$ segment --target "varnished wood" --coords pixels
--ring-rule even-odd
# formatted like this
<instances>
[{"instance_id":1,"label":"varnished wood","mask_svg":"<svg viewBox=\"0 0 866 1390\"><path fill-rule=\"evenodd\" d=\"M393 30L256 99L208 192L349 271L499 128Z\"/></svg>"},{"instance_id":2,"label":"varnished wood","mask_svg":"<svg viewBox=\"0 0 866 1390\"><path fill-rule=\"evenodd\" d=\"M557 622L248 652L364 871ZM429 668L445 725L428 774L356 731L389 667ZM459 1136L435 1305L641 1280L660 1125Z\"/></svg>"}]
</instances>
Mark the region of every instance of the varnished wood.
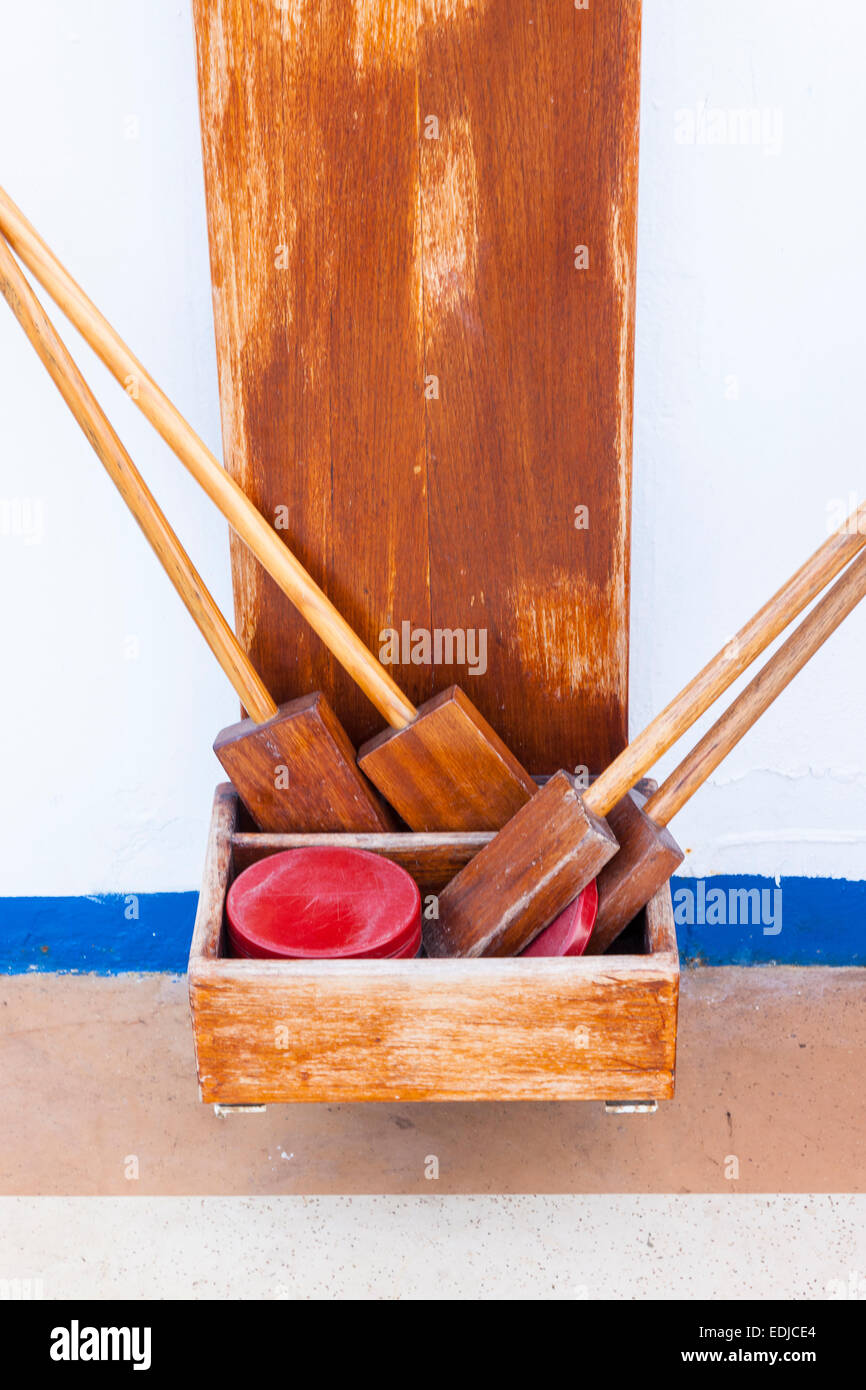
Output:
<instances>
[{"instance_id":1,"label":"varnished wood","mask_svg":"<svg viewBox=\"0 0 866 1390\"><path fill-rule=\"evenodd\" d=\"M850 561L866 546L866 502L860 504L837 532L830 536L780 590L755 614L733 638L610 765L587 792L588 803L598 815L606 815L637 781L705 712Z\"/></svg>"},{"instance_id":2,"label":"varnished wood","mask_svg":"<svg viewBox=\"0 0 866 1390\"><path fill-rule=\"evenodd\" d=\"M432 726L424 706L419 713L379 662L371 654L234 481L226 474L183 418L6 195L0 189L0 226L8 228L27 263L120 381L135 383L134 399L266 568L393 728L400 730L419 718L425 731ZM451 696L463 717L454 721L455 749L439 744L434 759L434 741L427 738L423 775L428 781L408 797L403 744L384 751L375 759L375 771L399 765L384 781L404 791L407 821L414 829L499 827L519 804L520 789L533 784L493 730L475 713L467 696ZM275 707L232 636L228 634L250 677L254 703L246 707L260 719L270 718ZM361 776L341 768L341 782L355 785L353 795L369 801L369 791ZM349 821L345 829L370 829L367 816ZM445 731L446 713L436 714L435 725ZM348 553L357 553L356 539L347 538ZM419 738L413 731L406 748L418 747ZM313 829L321 825L319 815L304 828ZM376 530L374 513L363 524ZM279 632L279 644L286 645L286 632ZM436 699L430 708L438 711L441 701ZM344 795L335 789L338 804Z\"/></svg>"},{"instance_id":3,"label":"varnished wood","mask_svg":"<svg viewBox=\"0 0 866 1390\"><path fill-rule=\"evenodd\" d=\"M224 898L233 872L233 845L244 855L252 838L267 843L289 837L252 837L236 831L237 801L228 787L217 794L189 967L189 988L201 1100L223 1103L480 1100L546 1100L665 1099L673 1096L679 970L669 891L659 895L647 908L647 955L607 956L603 959L514 959L294 962L225 959L221 953ZM426 837L406 836L422 855ZM393 842L394 837L364 837L365 842Z\"/></svg>"},{"instance_id":4,"label":"varnished wood","mask_svg":"<svg viewBox=\"0 0 866 1390\"><path fill-rule=\"evenodd\" d=\"M570 903L614 854L618 846L606 823L588 812L571 776L559 771L455 877L439 897L438 918L423 922L424 946L429 956L515 956Z\"/></svg>"},{"instance_id":5,"label":"varnished wood","mask_svg":"<svg viewBox=\"0 0 866 1390\"><path fill-rule=\"evenodd\" d=\"M619 752L627 738L629 558L641 4L636 0L610 0L580 8L568 1L538 5L492 3L419 7L418 48L425 375L439 378L439 398L426 400L433 622L488 628L493 649L487 675L473 682L473 697L519 759L536 774L582 763L597 772ZM440 676L461 679L456 668Z\"/></svg>"},{"instance_id":6,"label":"varnished wood","mask_svg":"<svg viewBox=\"0 0 866 1390\"><path fill-rule=\"evenodd\" d=\"M535 792L537 786L460 689L455 686L424 704L413 722L403 730L386 731L363 746L357 756L361 768L408 825L415 831L468 830L495 830L503 826Z\"/></svg>"},{"instance_id":7,"label":"varnished wood","mask_svg":"<svg viewBox=\"0 0 866 1390\"><path fill-rule=\"evenodd\" d=\"M75 418L138 523L195 622L252 717L222 732L214 747L254 820L265 830L375 830L395 826L395 818L359 770L348 738L322 695L315 694L278 709L103 412L0 234L0 288Z\"/></svg>"},{"instance_id":8,"label":"varnished wood","mask_svg":"<svg viewBox=\"0 0 866 1390\"><path fill-rule=\"evenodd\" d=\"M587 956L603 954L642 909L669 880L683 861L683 853L668 829L657 824L646 812L643 798L630 792L608 813L608 823L619 844L618 852L602 869L597 878L599 901L597 917L586 951Z\"/></svg>"},{"instance_id":9,"label":"varnished wood","mask_svg":"<svg viewBox=\"0 0 866 1390\"><path fill-rule=\"evenodd\" d=\"M232 836L232 856L236 873L263 858L295 848L320 847L356 848L380 854L404 868L417 882L423 898L438 894L447 884L493 837L492 832L470 832L415 834L398 833L342 834L269 834L237 832Z\"/></svg>"},{"instance_id":10,"label":"varnished wood","mask_svg":"<svg viewBox=\"0 0 866 1390\"><path fill-rule=\"evenodd\" d=\"M322 694L318 692L281 705L272 719L258 725L248 718L222 731L214 743L214 750L251 816L261 829L271 831L367 831L395 829L399 822L358 768L347 735Z\"/></svg>"},{"instance_id":11,"label":"varnished wood","mask_svg":"<svg viewBox=\"0 0 866 1390\"><path fill-rule=\"evenodd\" d=\"M237 826L240 806L236 790L228 783L218 784L215 792L202 879L190 952L190 964L216 960L221 955L225 899L233 875L232 852L232 838Z\"/></svg>"},{"instance_id":12,"label":"varnished wood","mask_svg":"<svg viewBox=\"0 0 866 1390\"><path fill-rule=\"evenodd\" d=\"M254 0L194 0L195 25L226 464L268 516L285 504L293 547L370 647L404 620L424 629L484 629L488 642L487 670L470 681L473 700L526 768L541 773L582 762L597 771L621 748L626 736L631 409L639 75L639 0L617 0L578 11L571 3L526 7L501 3L317 3L314 24L301 9ZM233 557L239 631L250 635L255 661L282 699L314 686L328 693L356 742L377 733L370 711L239 546ZM404 665L394 671L416 704L467 676L465 667ZM590 269L575 269L575 248L588 244ZM588 530L575 527L580 506L588 507Z\"/></svg>"},{"instance_id":13,"label":"varnished wood","mask_svg":"<svg viewBox=\"0 0 866 1390\"><path fill-rule=\"evenodd\" d=\"M646 905L644 916L644 945L647 955L671 958L678 964L679 956L670 890L666 887L658 892ZM616 962L617 958L609 955L608 960Z\"/></svg>"},{"instance_id":14,"label":"varnished wood","mask_svg":"<svg viewBox=\"0 0 866 1390\"><path fill-rule=\"evenodd\" d=\"M520 963L504 960L377 961L324 963L224 961L190 967L190 994L195 1026L201 1100L226 1104L296 1102L648 1099L672 1097L676 1031L675 964L627 957L614 970L610 959L566 962L538 958Z\"/></svg>"},{"instance_id":15,"label":"varnished wood","mask_svg":"<svg viewBox=\"0 0 866 1390\"><path fill-rule=\"evenodd\" d=\"M653 895L665 884L685 857L666 826L866 595L866 553L861 553L832 587L663 784L647 801L631 793L609 812L609 823L620 844L619 852L598 876L599 908L587 954L597 954L607 949Z\"/></svg>"},{"instance_id":16,"label":"varnished wood","mask_svg":"<svg viewBox=\"0 0 866 1390\"><path fill-rule=\"evenodd\" d=\"M531 927L547 904L548 853L555 862L559 847L551 841L538 794L450 884L440 903L442 922L425 928L425 943L430 954L498 954L519 952L519 927L513 935L499 924L503 911L507 922L513 894L522 905L517 921ZM866 594L866 553L860 553L833 587L702 740L681 766L647 804L645 817L662 825L683 805ZM592 940L608 946L681 862L682 855L672 836L654 833L651 825L621 805L627 828L641 834L626 859L599 884L599 909ZM608 800L624 765L643 774L648 770L644 762L649 741L642 734L630 745L619 764L592 783L582 800L585 815L598 817L613 810ZM583 844L577 823L564 833L573 850L573 866L591 862L598 849L588 832ZM606 861L603 857L588 876L598 875ZM506 883L510 891L503 897L501 889ZM571 896L585 886L585 878ZM537 905L530 897L538 892Z\"/></svg>"},{"instance_id":17,"label":"varnished wood","mask_svg":"<svg viewBox=\"0 0 866 1390\"><path fill-rule=\"evenodd\" d=\"M284 538L371 650L378 653L381 631L407 619L427 625L430 613L424 432L420 252L417 229L418 165L414 24L407 24L408 0L388 5L318 0L314 10L262 0L193 0L225 465L266 517L287 516ZM379 730L377 719L337 662L298 618L243 546L232 545L237 628L249 640L251 655L281 700L322 688L357 744ZM399 673L414 704L433 694L432 669L408 666ZM380 710L394 728L407 723Z\"/></svg>"},{"instance_id":18,"label":"varnished wood","mask_svg":"<svg viewBox=\"0 0 866 1390\"><path fill-rule=\"evenodd\" d=\"M647 803L646 812L659 824L667 824L823 645L866 594L866 553L861 553L762 669Z\"/></svg>"},{"instance_id":19,"label":"varnished wood","mask_svg":"<svg viewBox=\"0 0 866 1390\"><path fill-rule=\"evenodd\" d=\"M259 721L270 719L276 712L276 706L177 537L91 391L70 354L17 263L4 237L0 234L0 290L70 410L141 529L178 594L246 708Z\"/></svg>"}]
</instances>

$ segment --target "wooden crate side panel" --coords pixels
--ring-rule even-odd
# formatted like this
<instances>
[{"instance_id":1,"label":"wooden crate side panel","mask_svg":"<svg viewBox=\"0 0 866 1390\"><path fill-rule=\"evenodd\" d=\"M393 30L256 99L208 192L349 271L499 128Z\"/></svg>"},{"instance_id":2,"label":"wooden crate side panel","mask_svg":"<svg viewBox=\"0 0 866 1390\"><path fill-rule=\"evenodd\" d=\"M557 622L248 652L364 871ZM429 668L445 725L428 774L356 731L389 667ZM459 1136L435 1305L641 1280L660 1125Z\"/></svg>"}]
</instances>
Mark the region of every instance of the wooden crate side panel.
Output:
<instances>
[{"instance_id":1,"label":"wooden crate side panel","mask_svg":"<svg viewBox=\"0 0 866 1390\"><path fill-rule=\"evenodd\" d=\"M447 884L492 837L492 832L466 832L451 834L383 834L293 835L235 834L232 838L233 865L236 873L265 857L294 848L313 846L353 847L380 854L402 867L415 879L422 894L438 894Z\"/></svg>"},{"instance_id":2,"label":"wooden crate side panel","mask_svg":"<svg viewBox=\"0 0 866 1390\"><path fill-rule=\"evenodd\" d=\"M615 961L602 971L566 962L446 962L354 964L354 970L300 967L241 970L224 961L197 970L191 980L202 1099L229 1103L295 1101L666 1098L672 1094L675 1035L675 981L648 961Z\"/></svg>"},{"instance_id":3,"label":"wooden crate side panel","mask_svg":"<svg viewBox=\"0 0 866 1390\"><path fill-rule=\"evenodd\" d=\"M666 956L670 961L672 970L679 974L678 949L674 920L670 884L666 885L658 891L646 906L647 951L656 956Z\"/></svg>"},{"instance_id":4,"label":"wooden crate side panel","mask_svg":"<svg viewBox=\"0 0 866 1390\"><path fill-rule=\"evenodd\" d=\"M646 948L648 954L668 976L671 986L671 994L669 1008L670 1016L666 1023L670 1033L671 1097L674 1089L676 1065L676 1047L678 1035L678 1014L680 973L679 952L676 934L670 885L666 884L652 898L645 909L646 925Z\"/></svg>"},{"instance_id":5,"label":"wooden crate side panel","mask_svg":"<svg viewBox=\"0 0 866 1390\"><path fill-rule=\"evenodd\" d=\"M191 972L195 963L205 960L216 960L220 954L220 941L224 906L232 863L232 839L237 821L239 806L237 795L230 783L222 783L216 789L212 811L203 875L192 938L189 962Z\"/></svg>"}]
</instances>

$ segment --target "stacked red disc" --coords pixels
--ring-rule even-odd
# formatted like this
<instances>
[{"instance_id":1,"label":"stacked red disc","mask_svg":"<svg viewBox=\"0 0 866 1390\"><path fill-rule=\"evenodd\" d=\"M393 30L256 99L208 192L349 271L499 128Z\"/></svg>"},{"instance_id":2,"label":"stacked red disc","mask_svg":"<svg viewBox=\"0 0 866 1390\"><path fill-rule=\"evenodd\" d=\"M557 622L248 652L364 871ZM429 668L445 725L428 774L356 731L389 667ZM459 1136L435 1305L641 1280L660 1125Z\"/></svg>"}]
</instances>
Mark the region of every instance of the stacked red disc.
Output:
<instances>
[{"instance_id":1,"label":"stacked red disc","mask_svg":"<svg viewBox=\"0 0 866 1390\"><path fill-rule=\"evenodd\" d=\"M229 888L226 904L228 936L234 954L252 958L342 959L414 957L421 947L421 906L419 889L408 873L380 855L352 848L313 847L286 851L264 859L242 872Z\"/></svg>"},{"instance_id":2,"label":"stacked red disc","mask_svg":"<svg viewBox=\"0 0 866 1390\"><path fill-rule=\"evenodd\" d=\"M543 956L579 956L583 954L589 941L598 912L598 889L594 879L582 892L547 928L543 930L521 954L526 957Z\"/></svg>"}]
</instances>

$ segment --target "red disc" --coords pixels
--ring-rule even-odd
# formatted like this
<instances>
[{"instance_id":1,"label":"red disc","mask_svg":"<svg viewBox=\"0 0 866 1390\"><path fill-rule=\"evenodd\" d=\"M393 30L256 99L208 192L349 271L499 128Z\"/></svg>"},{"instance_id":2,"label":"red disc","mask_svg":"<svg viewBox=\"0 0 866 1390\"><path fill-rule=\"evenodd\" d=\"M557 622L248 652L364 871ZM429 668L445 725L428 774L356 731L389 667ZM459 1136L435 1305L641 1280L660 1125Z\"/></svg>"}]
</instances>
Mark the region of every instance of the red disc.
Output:
<instances>
[{"instance_id":1,"label":"red disc","mask_svg":"<svg viewBox=\"0 0 866 1390\"><path fill-rule=\"evenodd\" d=\"M598 911L598 891L596 883L593 879L577 898L546 928L532 942L521 954L525 956L581 956L585 950L591 935Z\"/></svg>"},{"instance_id":2,"label":"red disc","mask_svg":"<svg viewBox=\"0 0 866 1390\"><path fill-rule=\"evenodd\" d=\"M421 909L419 889L407 872L380 855L352 848L313 847L286 851L259 861L239 875L227 894L226 911L230 941L238 954L259 958L298 958L302 959L392 957L415 945L420 933Z\"/></svg>"},{"instance_id":3,"label":"red disc","mask_svg":"<svg viewBox=\"0 0 866 1390\"><path fill-rule=\"evenodd\" d=\"M417 935L410 940L404 947L394 953L388 958L413 958L418 955L422 944L422 936L419 928Z\"/></svg>"}]
</instances>

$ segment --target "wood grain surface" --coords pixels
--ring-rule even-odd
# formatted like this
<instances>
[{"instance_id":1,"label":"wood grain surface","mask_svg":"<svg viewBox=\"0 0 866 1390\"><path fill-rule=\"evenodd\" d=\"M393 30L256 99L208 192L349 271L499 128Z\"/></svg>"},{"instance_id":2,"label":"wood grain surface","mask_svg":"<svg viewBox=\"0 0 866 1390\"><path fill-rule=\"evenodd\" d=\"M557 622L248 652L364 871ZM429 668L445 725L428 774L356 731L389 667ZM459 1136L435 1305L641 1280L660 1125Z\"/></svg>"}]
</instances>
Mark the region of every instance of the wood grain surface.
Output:
<instances>
[{"instance_id":1,"label":"wood grain surface","mask_svg":"<svg viewBox=\"0 0 866 1390\"><path fill-rule=\"evenodd\" d=\"M459 870L493 838L493 832L469 832L422 834L388 833L336 834L267 834L241 831L234 834L232 840L233 871L238 872L263 858L292 849L320 846L325 847L356 848L380 854L404 868L417 882L423 897L440 892Z\"/></svg>"},{"instance_id":2,"label":"wood grain surface","mask_svg":"<svg viewBox=\"0 0 866 1390\"><path fill-rule=\"evenodd\" d=\"M361 7L329 0L280 6L260 0L194 0L225 462L262 512L283 526L292 549L367 644L377 653L379 631L408 614L423 625L429 621L419 254L416 221L418 190L415 72L385 28L365 36ZM354 743L378 731L383 723L244 548L234 544L233 563L237 629L282 701L321 688L343 720ZM394 672L415 704L432 694L430 671L412 667Z\"/></svg>"},{"instance_id":3,"label":"wood grain surface","mask_svg":"<svg viewBox=\"0 0 866 1390\"><path fill-rule=\"evenodd\" d=\"M619 848L606 823L588 812L572 777L562 771L554 775L445 888L439 898L438 918L423 921L424 946L429 957L517 956L584 889Z\"/></svg>"},{"instance_id":4,"label":"wood grain surface","mask_svg":"<svg viewBox=\"0 0 866 1390\"><path fill-rule=\"evenodd\" d=\"M483 0L311 0L193 0L226 464L375 653L389 627L485 631L486 669L471 677L465 665L395 665L394 675L416 704L458 681L523 764L539 774L583 762L596 772L623 746L626 734L629 514L640 0L615 0L580 11L568 4L526 7ZM321 687L357 744L378 732L382 722L241 546L233 544L237 630L280 701ZM577 246L587 246L587 268L575 266Z\"/></svg>"},{"instance_id":5,"label":"wood grain surface","mask_svg":"<svg viewBox=\"0 0 866 1390\"><path fill-rule=\"evenodd\" d=\"M439 139L421 139L426 372L440 375L441 400L427 402L431 566L434 610L456 626L486 625L491 635L490 677L472 696L518 757L536 773L582 762L597 771L621 748L626 732L631 394L640 4L606 3L581 12L569 4L487 4L456 6L461 18L419 27L420 110L439 116ZM588 508L587 529L576 528L578 505ZM586 246L587 268L576 268L576 247Z\"/></svg>"},{"instance_id":6,"label":"wood grain surface","mask_svg":"<svg viewBox=\"0 0 866 1390\"><path fill-rule=\"evenodd\" d=\"M237 798L229 786L217 788L205 871L189 963L189 988L201 1099L226 1104L308 1101L665 1099L674 1094L679 968L669 889L658 895L647 908L645 954L595 958L289 962L227 959L220 954L225 894L235 868L234 848L248 856L252 840L266 846L291 838L237 834ZM362 837L411 843L422 856L430 840L438 856L443 836ZM475 837L466 837L468 851L475 849Z\"/></svg>"},{"instance_id":7,"label":"wood grain surface","mask_svg":"<svg viewBox=\"0 0 866 1390\"><path fill-rule=\"evenodd\" d=\"M683 861L684 854L667 828L656 824L644 811L644 797L634 792L625 797L609 812L608 823L620 846L618 852L601 870L597 879L599 902L596 920L586 951L586 956L601 955L607 951L629 924L652 898L666 885Z\"/></svg>"},{"instance_id":8,"label":"wood grain surface","mask_svg":"<svg viewBox=\"0 0 866 1390\"><path fill-rule=\"evenodd\" d=\"M412 724L401 730L387 730L358 749L359 766L411 829L419 832L453 830L479 831L500 829L536 792L536 784L459 687L452 687L424 704Z\"/></svg>"},{"instance_id":9,"label":"wood grain surface","mask_svg":"<svg viewBox=\"0 0 866 1390\"><path fill-rule=\"evenodd\" d=\"M221 731L212 747L250 815L262 831L361 832L399 828L399 821L360 770L347 735L320 691L281 705L264 724L245 719Z\"/></svg>"},{"instance_id":10,"label":"wood grain surface","mask_svg":"<svg viewBox=\"0 0 866 1390\"><path fill-rule=\"evenodd\" d=\"M614 970L604 958L588 960L349 962L293 963L226 960L190 969L190 989L197 1039L201 1099L229 1104L298 1101L633 1099L668 1098L673 1094L677 991L674 967L641 957L621 957Z\"/></svg>"}]
</instances>

